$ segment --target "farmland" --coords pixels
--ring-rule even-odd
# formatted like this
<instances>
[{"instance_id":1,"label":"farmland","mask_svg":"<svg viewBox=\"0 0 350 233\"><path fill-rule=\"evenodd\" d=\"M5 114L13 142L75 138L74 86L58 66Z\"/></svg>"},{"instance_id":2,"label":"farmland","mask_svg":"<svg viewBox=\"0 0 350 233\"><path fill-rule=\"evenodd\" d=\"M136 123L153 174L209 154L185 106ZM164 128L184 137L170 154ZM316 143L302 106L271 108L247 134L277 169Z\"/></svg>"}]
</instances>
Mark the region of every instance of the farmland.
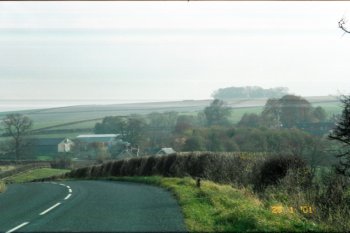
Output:
<instances>
[{"instance_id":1,"label":"farmland","mask_svg":"<svg viewBox=\"0 0 350 233\"><path fill-rule=\"evenodd\" d=\"M37 138L45 137L49 138L56 137L73 137L83 133L91 133L94 126L97 122L101 122L105 116L124 116L134 114L147 114L153 112L160 112L175 111L181 114L191 115L196 114L210 104L211 100L187 100L183 101L145 103L123 104L101 105L85 105L43 109L18 111L26 115L32 119L34 123L33 128L33 132ZM245 113L254 113L258 114L262 111L267 99L233 99L225 102L232 108L230 119L232 123L237 123ZM332 96L323 96L319 97L305 97L314 106L321 106L326 110L328 117L340 113L341 109L340 103L336 97ZM7 113L3 112L0 116L1 118Z\"/></svg>"}]
</instances>

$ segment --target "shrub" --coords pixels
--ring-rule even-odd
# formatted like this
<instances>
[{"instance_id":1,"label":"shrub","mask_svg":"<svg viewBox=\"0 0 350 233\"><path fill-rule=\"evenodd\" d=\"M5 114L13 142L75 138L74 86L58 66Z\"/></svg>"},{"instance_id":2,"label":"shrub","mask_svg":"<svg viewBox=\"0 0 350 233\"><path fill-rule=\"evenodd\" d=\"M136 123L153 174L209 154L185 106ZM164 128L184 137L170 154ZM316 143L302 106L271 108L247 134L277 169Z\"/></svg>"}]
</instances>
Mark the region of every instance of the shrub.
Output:
<instances>
[{"instance_id":1,"label":"shrub","mask_svg":"<svg viewBox=\"0 0 350 233\"><path fill-rule=\"evenodd\" d=\"M66 156L57 156L54 161L51 162L51 166L52 168L65 169L71 169L72 167L72 161L70 157Z\"/></svg>"},{"instance_id":2,"label":"shrub","mask_svg":"<svg viewBox=\"0 0 350 233\"><path fill-rule=\"evenodd\" d=\"M120 160L112 162L113 163L111 169L110 175L113 176L120 176L121 174L121 168L124 162L124 160Z\"/></svg>"},{"instance_id":3,"label":"shrub","mask_svg":"<svg viewBox=\"0 0 350 233\"><path fill-rule=\"evenodd\" d=\"M153 174L154 167L156 164L156 157L152 157L154 156L150 157L147 157L144 159L143 160L144 163L141 163L140 175L147 176L149 176Z\"/></svg>"},{"instance_id":4,"label":"shrub","mask_svg":"<svg viewBox=\"0 0 350 233\"><path fill-rule=\"evenodd\" d=\"M157 157L156 160L155 167L154 165L152 173L160 175L164 175L165 171L163 170L164 168L164 166L166 158L165 156L159 156L161 157Z\"/></svg>"},{"instance_id":5,"label":"shrub","mask_svg":"<svg viewBox=\"0 0 350 233\"><path fill-rule=\"evenodd\" d=\"M70 173L71 176L76 177L91 176L131 176L140 175L144 176L157 175L172 177L182 177L187 176L203 178L220 183L229 183L241 185L248 185L251 180L252 174L255 164L260 164L263 160L264 157L247 156L247 154L241 153L219 153L203 152L199 153L195 152L183 153L166 156L154 157L156 156L134 158L109 162L93 167L91 171L86 168L88 170L75 170Z\"/></svg>"},{"instance_id":6,"label":"shrub","mask_svg":"<svg viewBox=\"0 0 350 233\"><path fill-rule=\"evenodd\" d=\"M0 181L0 193L5 191L6 190L6 186L4 182L2 181Z\"/></svg>"},{"instance_id":7,"label":"shrub","mask_svg":"<svg viewBox=\"0 0 350 233\"><path fill-rule=\"evenodd\" d=\"M79 168L72 171L68 174L69 177L76 178L85 178L90 177L90 172L91 168L89 167L85 167L83 168Z\"/></svg>"},{"instance_id":8,"label":"shrub","mask_svg":"<svg viewBox=\"0 0 350 233\"><path fill-rule=\"evenodd\" d=\"M176 154L172 154L172 155L167 156L163 156L165 157L165 161L164 159L162 170L163 170L163 176L172 176L173 174L171 172L171 168L174 164L176 160L177 155Z\"/></svg>"},{"instance_id":9,"label":"shrub","mask_svg":"<svg viewBox=\"0 0 350 233\"><path fill-rule=\"evenodd\" d=\"M141 159L139 158L132 158L127 160L127 164L126 162L124 167L123 165L123 175L130 176L134 176L138 174L141 166Z\"/></svg>"},{"instance_id":10,"label":"shrub","mask_svg":"<svg viewBox=\"0 0 350 233\"><path fill-rule=\"evenodd\" d=\"M104 163L100 166L102 166L101 169L101 176L110 176L113 163L111 162L107 162L109 163Z\"/></svg>"},{"instance_id":11,"label":"shrub","mask_svg":"<svg viewBox=\"0 0 350 233\"><path fill-rule=\"evenodd\" d=\"M307 167L305 161L301 158L297 156L276 156L268 159L262 164L259 170L256 174L254 181L254 189L257 191L261 191L270 185L276 185L280 180L286 176L289 169L298 170L295 174L299 174L299 171L303 171Z\"/></svg>"},{"instance_id":12,"label":"shrub","mask_svg":"<svg viewBox=\"0 0 350 233\"><path fill-rule=\"evenodd\" d=\"M103 169L102 165L98 165L94 166L91 168L90 175L92 177L98 177L102 175L102 167Z\"/></svg>"}]
</instances>

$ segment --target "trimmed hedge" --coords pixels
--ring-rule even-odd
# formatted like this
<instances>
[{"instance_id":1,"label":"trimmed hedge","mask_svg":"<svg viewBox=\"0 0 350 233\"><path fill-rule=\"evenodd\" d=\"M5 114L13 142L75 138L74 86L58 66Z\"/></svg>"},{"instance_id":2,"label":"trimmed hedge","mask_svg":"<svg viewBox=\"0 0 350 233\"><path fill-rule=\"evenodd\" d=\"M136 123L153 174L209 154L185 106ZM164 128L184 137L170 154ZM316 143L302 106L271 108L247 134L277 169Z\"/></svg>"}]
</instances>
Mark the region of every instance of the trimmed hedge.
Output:
<instances>
[{"instance_id":1,"label":"trimmed hedge","mask_svg":"<svg viewBox=\"0 0 350 233\"><path fill-rule=\"evenodd\" d=\"M97 177L120 176L148 176L159 175L167 177L183 177L188 176L210 180L220 183L230 183L238 185L246 185L251 183L254 168L259 165L265 160L265 156L256 156L238 153L213 153L209 152L195 153L182 153L166 156L157 156L141 157L108 162L101 165L76 169L67 174L66 177L73 178L88 178Z\"/></svg>"},{"instance_id":2,"label":"trimmed hedge","mask_svg":"<svg viewBox=\"0 0 350 233\"><path fill-rule=\"evenodd\" d=\"M261 191L270 185L276 185L282 179L286 176L289 170L293 170L295 174L293 175L296 176L301 175L305 178L308 169L305 160L297 156L275 156L269 158L262 164L260 168L255 169L254 182L254 190Z\"/></svg>"}]
</instances>

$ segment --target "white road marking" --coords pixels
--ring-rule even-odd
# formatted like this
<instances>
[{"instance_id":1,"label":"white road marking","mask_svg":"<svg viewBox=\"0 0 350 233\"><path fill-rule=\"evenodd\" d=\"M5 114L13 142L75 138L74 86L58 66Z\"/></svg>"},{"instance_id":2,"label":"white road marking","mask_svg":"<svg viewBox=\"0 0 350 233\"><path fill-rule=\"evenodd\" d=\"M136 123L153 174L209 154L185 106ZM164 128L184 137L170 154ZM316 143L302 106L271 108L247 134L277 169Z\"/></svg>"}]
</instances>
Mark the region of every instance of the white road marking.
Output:
<instances>
[{"instance_id":1,"label":"white road marking","mask_svg":"<svg viewBox=\"0 0 350 233\"><path fill-rule=\"evenodd\" d=\"M39 214L39 215L43 215L55 208L61 204L62 203L58 203L48 209Z\"/></svg>"},{"instance_id":2,"label":"white road marking","mask_svg":"<svg viewBox=\"0 0 350 233\"><path fill-rule=\"evenodd\" d=\"M68 194L64 200L66 200L70 198L72 194Z\"/></svg>"},{"instance_id":3,"label":"white road marking","mask_svg":"<svg viewBox=\"0 0 350 233\"><path fill-rule=\"evenodd\" d=\"M23 227L28 224L29 224L29 222L25 222L21 224L16 227L13 228L6 232L6 233L10 233L15 231Z\"/></svg>"},{"instance_id":4,"label":"white road marking","mask_svg":"<svg viewBox=\"0 0 350 233\"><path fill-rule=\"evenodd\" d=\"M59 185L63 186L67 186L64 184L59 184Z\"/></svg>"},{"instance_id":5,"label":"white road marking","mask_svg":"<svg viewBox=\"0 0 350 233\"><path fill-rule=\"evenodd\" d=\"M65 186L69 189L70 189L70 186Z\"/></svg>"},{"instance_id":6,"label":"white road marking","mask_svg":"<svg viewBox=\"0 0 350 233\"><path fill-rule=\"evenodd\" d=\"M72 189L67 190L70 192L68 193L72 193Z\"/></svg>"}]
</instances>

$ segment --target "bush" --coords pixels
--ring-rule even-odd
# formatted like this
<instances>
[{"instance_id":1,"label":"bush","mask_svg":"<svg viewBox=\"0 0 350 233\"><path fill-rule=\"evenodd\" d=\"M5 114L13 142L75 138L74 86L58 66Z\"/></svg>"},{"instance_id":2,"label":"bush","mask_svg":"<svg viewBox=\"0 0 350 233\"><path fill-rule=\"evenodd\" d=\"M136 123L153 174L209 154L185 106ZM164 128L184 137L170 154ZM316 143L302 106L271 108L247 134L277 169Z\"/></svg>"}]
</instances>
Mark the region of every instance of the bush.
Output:
<instances>
[{"instance_id":1,"label":"bush","mask_svg":"<svg viewBox=\"0 0 350 233\"><path fill-rule=\"evenodd\" d=\"M134 176L138 174L141 167L141 159L139 158L132 158L125 161L122 171L122 175L127 176Z\"/></svg>"},{"instance_id":2,"label":"bush","mask_svg":"<svg viewBox=\"0 0 350 233\"><path fill-rule=\"evenodd\" d=\"M107 162L109 163L103 163L101 166L101 176L110 176L113 163L111 162Z\"/></svg>"},{"instance_id":3,"label":"bush","mask_svg":"<svg viewBox=\"0 0 350 233\"><path fill-rule=\"evenodd\" d=\"M67 174L69 175L66 176L73 178L87 178L91 176L90 170L91 172L91 167L85 167L83 168L79 168L74 170Z\"/></svg>"},{"instance_id":4,"label":"bush","mask_svg":"<svg viewBox=\"0 0 350 233\"><path fill-rule=\"evenodd\" d=\"M143 160L143 163L141 163L140 173L142 173L139 175L148 176L149 176L153 174L154 167L156 164L156 157L153 156L151 157L140 158Z\"/></svg>"},{"instance_id":5,"label":"bush","mask_svg":"<svg viewBox=\"0 0 350 233\"><path fill-rule=\"evenodd\" d=\"M254 189L257 191L261 191L270 185L277 185L280 180L286 176L289 169L298 171L294 174L299 175L299 172L307 170L307 165L305 161L301 158L297 156L276 156L268 159L263 163L258 171L254 180Z\"/></svg>"},{"instance_id":6,"label":"bush","mask_svg":"<svg viewBox=\"0 0 350 233\"><path fill-rule=\"evenodd\" d=\"M0 193L5 191L6 190L6 186L4 182L2 181L0 181Z\"/></svg>"},{"instance_id":7,"label":"bush","mask_svg":"<svg viewBox=\"0 0 350 233\"><path fill-rule=\"evenodd\" d=\"M123 166L124 160L120 160L112 162L113 163L112 166L110 174L112 176L120 176L121 174L121 167Z\"/></svg>"},{"instance_id":8,"label":"bush","mask_svg":"<svg viewBox=\"0 0 350 233\"><path fill-rule=\"evenodd\" d=\"M103 174L102 171L103 168L102 165L98 165L94 166L91 168L90 175L92 177L99 177Z\"/></svg>"},{"instance_id":9,"label":"bush","mask_svg":"<svg viewBox=\"0 0 350 233\"><path fill-rule=\"evenodd\" d=\"M52 168L65 169L71 169L72 167L72 159L70 157L66 156L58 156L54 159L55 160L51 162L51 166Z\"/></svg>"}]
</instances>

